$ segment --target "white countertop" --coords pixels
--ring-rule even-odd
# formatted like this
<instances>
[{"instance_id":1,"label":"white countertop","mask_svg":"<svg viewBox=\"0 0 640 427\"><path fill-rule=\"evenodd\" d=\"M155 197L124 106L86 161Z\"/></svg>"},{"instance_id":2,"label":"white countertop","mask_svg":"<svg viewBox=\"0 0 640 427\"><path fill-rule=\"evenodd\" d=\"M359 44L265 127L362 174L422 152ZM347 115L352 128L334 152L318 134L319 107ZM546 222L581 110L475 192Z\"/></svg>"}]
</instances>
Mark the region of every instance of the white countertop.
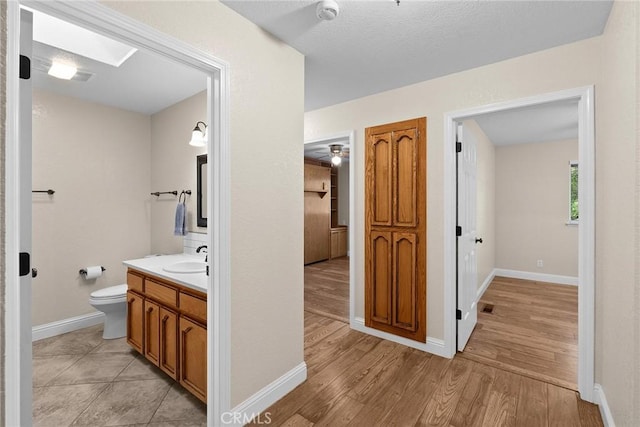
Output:
<instances>
[{"instance_id":1,"label":"white countertop","mask_svg":"<svg viewBox=\"0 0 640 427\"><path fill-rule=\"evenodd\" d=\"M182 254L176 254L174 255L164 255L123 261L123 264L133 269L175 282L201 292L207 293L207 281L208 277L205 272L199 273L172 273L164 271L163 267L179 262L186 261L204 261L205 254L198 255Z\"/></svg>"}]
</instances>

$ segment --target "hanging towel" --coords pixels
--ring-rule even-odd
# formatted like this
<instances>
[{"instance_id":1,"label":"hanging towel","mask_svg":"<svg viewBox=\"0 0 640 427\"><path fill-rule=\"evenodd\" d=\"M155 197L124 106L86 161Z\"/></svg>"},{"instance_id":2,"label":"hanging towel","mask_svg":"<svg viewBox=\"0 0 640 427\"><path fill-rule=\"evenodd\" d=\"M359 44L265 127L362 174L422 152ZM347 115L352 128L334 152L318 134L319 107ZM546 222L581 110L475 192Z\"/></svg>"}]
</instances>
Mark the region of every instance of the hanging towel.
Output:
<instances>
[{"instance_id":1,"label":"hanging towel","mask_svg":"<svg viewBox=\"0 0 640 427\"><path fill-rule=\"evenodd\" d=\"M186 216L186 206L184 201L182 202L179 201L177 205L175 219L175 225L174 234L178 236L183 236L187 234L185 222Z\"/></svg>"}]
</instances>

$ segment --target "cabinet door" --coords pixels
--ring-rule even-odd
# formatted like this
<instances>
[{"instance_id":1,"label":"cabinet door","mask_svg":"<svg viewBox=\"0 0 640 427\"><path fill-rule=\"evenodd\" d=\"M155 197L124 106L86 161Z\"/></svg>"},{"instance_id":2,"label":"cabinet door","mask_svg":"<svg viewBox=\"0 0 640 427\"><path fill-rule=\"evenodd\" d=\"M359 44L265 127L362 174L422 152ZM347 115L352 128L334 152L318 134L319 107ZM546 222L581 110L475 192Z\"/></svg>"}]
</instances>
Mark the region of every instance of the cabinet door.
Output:
<instances>
[{"instance_id":1,"label":"cabinet door","mask_svg":"<svg viewBox=\"0 0 640 427\"><path fill-rule=\"evenodd\" d=\"M365 325L376 329L421 342L426 340L426 117L366 129L365 171L365 234L367 244L365 248Z\"/></svg>"},{"instance_id":2,"label":"cabinet door","mask_svg":"<svg viewBox=\"0 0 640 427\"><path fill-rule=\"evenodd\" d=\"M127 294L127 343L143 355L144 329L144 298L138 294L128 291Z\"/></svg>"},{"instance_id":3,"label":"cabinet door","mask_svg":"<svg viewBox=\"0 0 640 427\"><path fill-rule=\"evenodd\" d=\"M166 373L174 379L177 379L178 369L177 371L178 363L178 317L176 313L163 307L160 307L160 324L159 328L160 338L160 342L159 367Z\"/></svg>"},{"instance_id":4,"label":"cabinet door","mask_svg":"<svg viewBox=\"0 0 640 427\"><path fill-rule=\"evenodd\" d=\"M179 380L182 385L202 401L206 403L207 379L207 329L189 320L184 317L180 316L179 322L180 340L179 346L180 350L180 359Z\"/></svg>"},{"instance_id":5,"label":"cabinet door","mask_svg":"<svg viewBox=\"0 0 640 427\"><path fill-rule=\"evenodd\" d=\"M160 307L150 300L146 299L144 303L145 335L145 341L144 354L147 359L157 366L159 365L160 343L159 323L160 315Z\"/></svg>"}]
</instances>

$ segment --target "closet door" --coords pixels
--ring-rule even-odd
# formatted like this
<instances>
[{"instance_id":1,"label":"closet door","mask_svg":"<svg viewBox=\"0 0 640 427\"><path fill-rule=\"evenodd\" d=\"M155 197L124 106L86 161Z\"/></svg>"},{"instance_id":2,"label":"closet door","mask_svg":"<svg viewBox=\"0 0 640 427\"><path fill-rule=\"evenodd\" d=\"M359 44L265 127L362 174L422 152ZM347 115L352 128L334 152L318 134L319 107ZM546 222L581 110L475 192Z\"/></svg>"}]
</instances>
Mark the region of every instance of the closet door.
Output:
<instances>
[{"instance_id":1,"label":"closet door","mask_svg":"<svg viewBox=\"0 0 640 427\"><path fill-rule=\"evenodd\" d=\"M426 117L366 129L365 171L365 232L367 244L365 248L365 321L366 326L422 342L426 340Z\"/></svg>"}]
</instances>

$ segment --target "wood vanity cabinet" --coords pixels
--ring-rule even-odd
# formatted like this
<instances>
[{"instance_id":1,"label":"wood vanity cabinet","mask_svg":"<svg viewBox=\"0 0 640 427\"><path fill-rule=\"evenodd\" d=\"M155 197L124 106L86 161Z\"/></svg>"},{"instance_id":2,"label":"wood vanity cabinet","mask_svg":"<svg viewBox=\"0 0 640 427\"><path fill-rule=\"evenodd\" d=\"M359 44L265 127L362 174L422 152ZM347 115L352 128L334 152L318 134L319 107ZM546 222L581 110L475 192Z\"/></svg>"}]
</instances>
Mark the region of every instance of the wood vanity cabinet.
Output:
<instances>
[{"instance_id":1,"label":"wood vanity cabinet","mask_svg":"<svg viewBox=\"0 0 640 427\"><path fill-rule=\"evenodd\" d=\"M207 337L206 294L163 279L130 269L127 276L129 288L127 295L128 306L127 319L127 341L132 347L198 398L206 403L207 379Z\"/></svg>"},{"instance_id":2,"label":"wood vanity cabinet","mask_svg":"<svg viewBox=\"0 0 640 427\"><path fill-rule=\"evenodd\" d=\"M144 326L144 298L132 291L128 291L127 294L127 342L136 350L142 354L143 352Z\"/></svg>"},{"instance_id":3,"label":"wood vanity cabinet","mask_svg":"<svg viewBox=\"0 0 640 427\"><path fill-rule=\"evenodd\" d=\"M180 317L180 336L181 362L179 380L184 387L202 400L206 402L207 374L206 369L207 353L207 329L184 317Z\"/></svg>"}]
</instances>

